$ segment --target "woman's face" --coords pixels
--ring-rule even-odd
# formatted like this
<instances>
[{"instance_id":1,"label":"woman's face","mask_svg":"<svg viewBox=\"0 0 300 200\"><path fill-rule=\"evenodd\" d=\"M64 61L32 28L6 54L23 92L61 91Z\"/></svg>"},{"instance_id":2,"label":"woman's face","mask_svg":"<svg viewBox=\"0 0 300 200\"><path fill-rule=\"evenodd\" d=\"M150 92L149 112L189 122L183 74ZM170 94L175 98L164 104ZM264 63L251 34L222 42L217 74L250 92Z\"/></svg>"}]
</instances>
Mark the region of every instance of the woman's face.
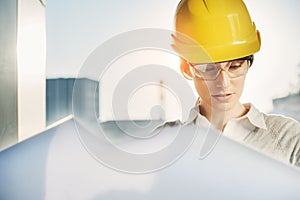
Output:
<instances>
[{"instance_id":1,"label":"woman's face","mask_svg":"<svg viewBox=\"0 0 300 200\"><path fill-rule=\"evenodd\" d=\"M240 105L239 100L241 96L243 91L246 74L235 78L230 78L225 70L228 69L228 62L224 62L217 65L222 69L218 75L215 80L204 80L195 75L194 80L194 84L196 89L198 93L201 98L201 104L207 108L205 109L211 109L223 111L238 109ZM248 65L246 61L243 65Z\"/></svg>"}]
</instances>

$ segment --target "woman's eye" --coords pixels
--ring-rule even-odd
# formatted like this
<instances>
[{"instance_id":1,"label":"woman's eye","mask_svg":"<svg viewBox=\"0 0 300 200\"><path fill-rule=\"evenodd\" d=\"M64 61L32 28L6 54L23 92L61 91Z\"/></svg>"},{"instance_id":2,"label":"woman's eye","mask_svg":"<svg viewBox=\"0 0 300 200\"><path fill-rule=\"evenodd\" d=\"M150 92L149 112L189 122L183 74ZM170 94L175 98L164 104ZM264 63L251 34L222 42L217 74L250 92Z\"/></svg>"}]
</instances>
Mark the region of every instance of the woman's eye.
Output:
<instances>
[{"instance_id":1,"label":"woman's eye","mask_svg":"<svg viewBox=\"0 0 300 200\"><path fill-rule=\"evenodd\" d=\"M229 69L231 70L235 70L241 67L241 65L231 65Z\"/></svg>"},{"instance_id":2,"label":"woman's eye","mask_svg":"<svg viewBox=\"0 0 300 200\"><path fill-rule=\"evenodd\" d=\"M211 65L199 65L195 67L195 69L203 73L215 71L216 69L216 67Z\"/></svg>"},{"instance_id":3,"label":"woman's eye","mask_svg":"<svg viewBox=\"0 0 300 200\"><path fill-rule=\"evenodd\" d=\"M209 72L216 71L216 66L209 66L209 65L205 68L204 72Z\"/></svg>"},{"instance_id":4,"label":"woman's eye","mask_svg":"<svg viewBox=\"0 0 300 200\"><path fill-rule=\"evenodd\" d=\"M204 72L208 72L215 71L215 69L213 68L206 68Z\"/></svg>"},{"instance_id":5,"label":"woman's eye","mask_svg":"<svg viewBox=\"0 0 300 200\"><path fill-rule=\"evenodd\" d=\"M241 67L241 65L232 65L231 64L230 69L236 69Z\"/></svg>"}]
</instances>

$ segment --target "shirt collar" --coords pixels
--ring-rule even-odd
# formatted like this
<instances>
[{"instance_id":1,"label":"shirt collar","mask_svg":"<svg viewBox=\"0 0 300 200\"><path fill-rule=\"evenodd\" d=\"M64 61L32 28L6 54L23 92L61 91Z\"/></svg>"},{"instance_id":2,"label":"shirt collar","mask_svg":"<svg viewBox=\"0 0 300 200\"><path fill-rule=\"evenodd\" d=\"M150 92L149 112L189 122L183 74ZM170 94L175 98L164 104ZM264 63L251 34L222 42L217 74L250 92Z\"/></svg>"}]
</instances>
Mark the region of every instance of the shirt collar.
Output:
<instances>
[{"instance_id":1,"label":"shirt collar","mask_svg":"<svg viewBox=\"0 0 300 200\"><path fill-rule=\"evenodd\" d=\"M237 119L244 119L244 118L248 119L250 123L256 127L264 129L267 129L263 113L260 112L255 106L250 103L244 104L244 106L249 110L246 115L243 116ZM192 108L189 114L188 120L183 124L187 125L195 121L199 116L201 122L202 120L208 121L205 117L200 114L199 109L199 105L197 104L196 106Z\"/></svg>"},{"instance_id":2,"label":"shirt collar","mask_svg":"<svg viewBox=\"0 0 300 200\"><path fill-rule=\"evenodd\" d=\"M250 103L246 104L243 105L249 110L245 116L244 117L248 118L249 121L255 126L259 128L266 129L267 129L266 122L265 124L265 119L263 113L260 112L255 106Z\"/></svg>"}]
</instances>

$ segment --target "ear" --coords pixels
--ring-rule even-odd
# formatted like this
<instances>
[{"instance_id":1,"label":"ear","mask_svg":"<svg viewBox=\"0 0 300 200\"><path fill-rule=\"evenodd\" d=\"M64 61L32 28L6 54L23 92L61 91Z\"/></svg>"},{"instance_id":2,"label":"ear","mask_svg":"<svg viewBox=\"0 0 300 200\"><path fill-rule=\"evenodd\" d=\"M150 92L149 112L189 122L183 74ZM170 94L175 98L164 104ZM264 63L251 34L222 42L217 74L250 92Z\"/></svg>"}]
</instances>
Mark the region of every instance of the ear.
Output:
<instances>
[{"instance_id":1,"label":"ear","mask_svg":"<svg viewBox=\"0 0 300 200\"><path fill-rule=\"evenodd\" d=\"M186 62L187 61L181 58L181 61L180 66L181 72L184 77L189 80L192 80L193 78L193 77L190 71L190 67L188 63Z\"/></svg>"}]
</instances>

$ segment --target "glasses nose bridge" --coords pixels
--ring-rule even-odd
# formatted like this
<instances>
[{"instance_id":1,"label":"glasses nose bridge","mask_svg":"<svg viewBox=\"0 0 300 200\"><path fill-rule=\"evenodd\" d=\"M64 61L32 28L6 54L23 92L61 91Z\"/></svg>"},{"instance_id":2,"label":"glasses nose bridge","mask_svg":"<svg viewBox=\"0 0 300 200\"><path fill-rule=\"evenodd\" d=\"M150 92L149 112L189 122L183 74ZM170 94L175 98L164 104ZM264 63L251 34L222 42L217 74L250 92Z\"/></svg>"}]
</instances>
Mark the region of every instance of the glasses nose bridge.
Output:
<instances>
[{"instance_id":1,"label":"glasses nose bridge","mask_svg":"<svg viewBox=\"0 0 300 200\"><path fill-rule=\"evenodd\" d=\"M230 62L224 62L220 63L217 63L216 67L217 66L219 68L217 74L216 75L216 79L221 73L221 71L224 71L229 78L230 76L229 72L228 74L228 69L223 69L232 63Z\"/></svg>"},{"instance_id":2,"label":"glasses nose bridge","mask_svg":"<svg viewBox=\"0 0 300 200\"><path fill-rule=\"evenodd\" d=\"M221 68L219 68L218 73L216 75L215 80L217 81L217 85L215 86L220 87L226 88L227 87L228 87L231 77L229 73L228 74L228 70ZM224 71L224 73L222 73L220 72Z\"/></svg>"},{"instance_id":3,"label":"glasses nose bridge","mask_svg":"<svg viewBox=\"0 0 300 200\"><path fill-rule=\"evenodd\" d=\"M219 69L220 72L220 70L227 71L229 70L227 69L228 70L224 69L225 68L231 64L231 62L219 62L221 63L216 63L216 65Z\"/></svg>"}]
</instances>

